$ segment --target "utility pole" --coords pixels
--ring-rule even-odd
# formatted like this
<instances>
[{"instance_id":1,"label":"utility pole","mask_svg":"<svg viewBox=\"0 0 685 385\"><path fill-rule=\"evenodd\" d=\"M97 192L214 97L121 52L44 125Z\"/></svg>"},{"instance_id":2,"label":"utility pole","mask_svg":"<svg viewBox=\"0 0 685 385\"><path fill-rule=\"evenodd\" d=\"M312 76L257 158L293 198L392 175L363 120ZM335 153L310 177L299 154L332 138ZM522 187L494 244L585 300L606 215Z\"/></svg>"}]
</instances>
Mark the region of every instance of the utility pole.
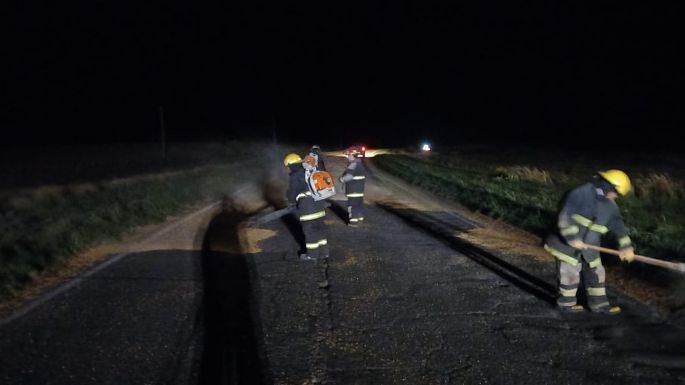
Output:
<instances>
[{"instance_id":1,"label":"utility pole","mask_svg":"<svg viewBox=\"0 0 685 385\"><path fill-rule=\"evenodd\" d=\"M166 144L166 135L165 128L164 111L163 106L159 106L159 113L160 131L160 135L162 150L162 159L166 162L167 155Z\"/></svg>"}]
</instances>

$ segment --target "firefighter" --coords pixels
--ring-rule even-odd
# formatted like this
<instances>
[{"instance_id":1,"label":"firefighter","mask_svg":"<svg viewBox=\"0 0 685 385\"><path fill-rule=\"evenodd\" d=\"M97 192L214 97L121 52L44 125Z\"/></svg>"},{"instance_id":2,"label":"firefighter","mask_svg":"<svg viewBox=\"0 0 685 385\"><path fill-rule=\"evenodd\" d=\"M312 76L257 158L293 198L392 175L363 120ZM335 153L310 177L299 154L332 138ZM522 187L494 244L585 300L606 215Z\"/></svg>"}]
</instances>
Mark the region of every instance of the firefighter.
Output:
<instances>
[{"instance_id":1,"label":"firefighter","mask_svg":"<svg viewBox=\"0 0 685 385\"><path fill-rule=\"evenodd\" d=\"M314 166L310 163L304 162L298 154L292 153L286 155L283 161L285 167L289 169L290 174L289 183L287 194L288 203L296 206L296 215L298 216L305 238L306 253L300 254L300 260L314 260L318 258L327 258L329 254L324 222L325 212L324 201L315 201L305 179L305 171L310 170Z\"/></svg>"},{"instance_id":2,"label":"firefighter","mask_svg":"<svg viewBox=\"0 0 685 385\"><path fill-rule=\"evenodd\" d=\"M620 251L620 260L629 262L634 259L634 249L615 200L619 195L623 196L631 192L631 183L629 177L621 170L612 169L598 172L594 180L571 190L564 201L558 217L558 232L548 236L544 248L554 256L557 262L557 274L559 294L557 302L560 309L573 312L583 311L583 307L577 303L576 296L581 276L583 281L589 309L593 312L609 314L616 314L621 311L620 307L610 305L606 292L605 281L605 271L598 251L586 248L586 244L599 246L601 236L610 232L616 237Z\"/></svg>"},{"instance_id":3,"label":"firefighter","mask_svg":"<svg viewBox=\"0 0 685 385\"><path fill-rule=\"evenodd\" d=\"M312 146L310 150L309 155L313 156L316 160L316 168L319 170L323 171L327 171L325 167L324 161L321 152L320 146L316 145Z\"/></svg>"},{"instance_id":4,"label":"firefighter","mask_svg":"<svg viewBox=\"0 0 685 385\"><path fill-rule=\"evenodd\" d=\"M354 227L358 226L364 219L363 210L363 205L365 178L365 170L362 161L359 157L360 153L358 149L354 148L350 148L345 152L348 162L348 166L339 180L345 187L345 193L347 197L348 221L348 225Z\"/></svg>"}]
</instances>

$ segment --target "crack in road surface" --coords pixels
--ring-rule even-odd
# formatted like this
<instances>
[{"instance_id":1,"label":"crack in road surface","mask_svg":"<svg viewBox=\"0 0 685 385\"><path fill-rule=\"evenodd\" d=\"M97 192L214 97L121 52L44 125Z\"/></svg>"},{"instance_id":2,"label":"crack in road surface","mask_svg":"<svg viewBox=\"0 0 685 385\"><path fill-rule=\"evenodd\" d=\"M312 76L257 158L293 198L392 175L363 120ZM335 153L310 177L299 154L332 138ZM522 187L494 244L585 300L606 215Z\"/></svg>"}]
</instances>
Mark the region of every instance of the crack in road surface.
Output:
<instances>
[{"instance_id":1,"label":"crack in road surface","mask_svg":"<svg viewBox=\"0 0 685 385\"><path fill-rule=\"evenodd\" d=\"M246 218L268 205L276 209L284 207L285 172L277 165L244 195L227 200L202 223L167 232L153 243L161 249L135 251L114 261L27 312L0 326L0 381L4 384L72 383L95 384L147 383L286 384L469 384L473 383L578 384L667 384L685 381L683 330L660 320L649 308L612 289L608 294L623 306L626 313L614 318L593 314L561 315L552 305L555 293L553 263L504 254L467 242L462 235L492 230L487 222L466 217L452 207L382 174L369 163L365 223L357 229L345 226L345 199L332 199L326 220L331 255L328 260L298 261L303 239L299 223L291 215L250 229ZM326 159L332 174L340 175L344 166L341 159ZM178 237L187 237L187 249L164 249L163 244L178 245Z\"/></svg>"}]
</instances>

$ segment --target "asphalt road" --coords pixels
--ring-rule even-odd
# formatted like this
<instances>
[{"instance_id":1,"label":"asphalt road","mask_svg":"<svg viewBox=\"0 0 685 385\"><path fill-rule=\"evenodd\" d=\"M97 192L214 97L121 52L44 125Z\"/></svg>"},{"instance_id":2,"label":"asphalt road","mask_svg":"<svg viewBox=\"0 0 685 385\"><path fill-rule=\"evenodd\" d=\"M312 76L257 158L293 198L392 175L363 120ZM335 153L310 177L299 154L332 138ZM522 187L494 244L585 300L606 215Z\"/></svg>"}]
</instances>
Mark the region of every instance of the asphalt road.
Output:
<instances>
[{"instance_id":1,"label":"asphalt road","mask_svg":"<svg viewBox=\"0 0 685 385\"><path fill-rule=\"evenodd\" d=\"M203 289L201 252L189 250L152 250L117 254L99 266L30 304L29 310L21 309L20 314L4 320L0 329L0 384L132 384L189 383L183 379L196 378L195 369L190 368L197 345L196 324L200 317Z\"/></svg>"},{"instance_id":2,"label":"asphalt road","mask_svg":"<svg viewBox=\"0 0 685 385\"><path fill-rule=\"evenodd\" d=\"M288 217L252 228L247 227L244 205L225 204L222 210L211 211L204 224L171 232L152 247L120 255L49 298L39 301L31 310L0 325L0 384L257 384L665 384L685 383L685 332L659 319L653 310L612 289L609 296L626 310L614 318L589 313L565 315L554 309L554 267L492 252L469 244L454 235L480 225L461 217L442 204L405 187L376 171L368 178L366 223L360 228L348 228L344 222L344 200L333 200L326 217L332 256L326 261L297 261L302 238L297 222ZM276 172L263 197L277 206L285 175ZM192 246L180 247L171 240L182 236L193 237ZM339 176L343 161L331 158L325 163Z\"/></svg>"}]
</instances>

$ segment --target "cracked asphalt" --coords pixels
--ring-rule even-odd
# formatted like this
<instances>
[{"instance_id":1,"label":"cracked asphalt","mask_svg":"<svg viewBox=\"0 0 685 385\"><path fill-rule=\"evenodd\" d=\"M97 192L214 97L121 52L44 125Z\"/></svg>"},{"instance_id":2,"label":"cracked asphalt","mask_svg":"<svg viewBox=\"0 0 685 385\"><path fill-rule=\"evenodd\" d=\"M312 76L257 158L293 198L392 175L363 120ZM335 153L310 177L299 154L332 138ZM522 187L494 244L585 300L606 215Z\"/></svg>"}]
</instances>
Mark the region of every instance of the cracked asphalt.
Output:
<instances>
[{"instance_id":1,"label":"cracked asphalt","mask_svg":"<svg viewBox=\"0 0 685 385\"><path fill-rule=\"evenodd\" d=\"M333 201L327 217L331 258L317 263L296 261L294 227L286 222L272 222L266 226L280 235L259 243L263 251L254 256L256 273L259 278L264 349L273 383L390 384L664 384L685 382L685 335L680 328L660 320L654 310L610 288L610 298L625 309L616 317L593 314L560 314L554 306L554 261L544 264L483 249L460 240L454 233L467 230L474 224L432 201L387 188L376 171L369 179L367 221L358 229L344 226L344 201ZM341 163L329 162L337 173Z\"/></svg>"},{"instance_id":2,"label":"cracked asphalt","mask_svg":"<svg viewBox=\"0 0 685 385\"><path fill-rule=\"evenodd\" d=\"M301 237L297 222L291 216L252 228L246 218L264 206L264 201L248 204L232 199L200 220L189 222L144 248L136 249L23 314L0 324L0 384L178 384L183 383L256 384L672 384L685 382L685 331L663 320L652 309L610 288L609 297L624 308L623 314L612 317L593 314L560 314L554 307L554 265L478 247L458 236L480 224L372 169L368 181L366 222L360 228L349 228L344 224L345 202L340 196L330 202L326 219L331 255L327 261L298 261ZM275 171L260 199L278 206L286 175ZM337 177L342 171L343 160L331 157L325 162ZM188 238L184 247L178 239ZM250 193L247 201L260 194Z\"/></svg>"}]
</instances>

